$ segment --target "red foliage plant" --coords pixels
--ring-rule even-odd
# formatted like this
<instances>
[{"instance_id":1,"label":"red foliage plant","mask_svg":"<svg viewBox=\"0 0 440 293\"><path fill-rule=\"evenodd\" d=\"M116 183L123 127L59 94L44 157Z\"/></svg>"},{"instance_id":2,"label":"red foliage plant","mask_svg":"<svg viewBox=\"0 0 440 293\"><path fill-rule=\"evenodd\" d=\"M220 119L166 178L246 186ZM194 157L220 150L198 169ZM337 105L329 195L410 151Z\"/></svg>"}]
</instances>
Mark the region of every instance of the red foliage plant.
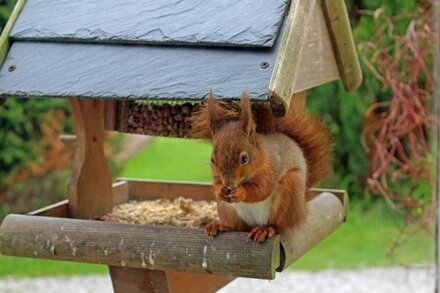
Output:
<instances>
[{"instance_id":1,"label":"red foliage plant","mask_svg":"<svg viewBox=\"0 0 440 293\"><path fill-rule=\"evenodd\" d=\"M429 108L432 103L434 86L432 66L435 44L439 40L434 28L433 6L429 4L411 13L391 17L386 15L383 9L376 10L374 14L376 33L370 41L362 43L362 59L373 74L391 95L390 100L376 102L370 106L367 112L364 127L364 145L370 157L371 163L371 174L368 180L368 188L375 193L381 195L395 211L405 216L406 220L410 222L418 218L428 210L430 196L420 196L420 184L425 182L429 193L429 184L432 179L430 166L431 154L429 142L429 132L432 128L434 120ZM407 29L399 35L399 30L403 26Z\"/></svg>"}]
</instances>

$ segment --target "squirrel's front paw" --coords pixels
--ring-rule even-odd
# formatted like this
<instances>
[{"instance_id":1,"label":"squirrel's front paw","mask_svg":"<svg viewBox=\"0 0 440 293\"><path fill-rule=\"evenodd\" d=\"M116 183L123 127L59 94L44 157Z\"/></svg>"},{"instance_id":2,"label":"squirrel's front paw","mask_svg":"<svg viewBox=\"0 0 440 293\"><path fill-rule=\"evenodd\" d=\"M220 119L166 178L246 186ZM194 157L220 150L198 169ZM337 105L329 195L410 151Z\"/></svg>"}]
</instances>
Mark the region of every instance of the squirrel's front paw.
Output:
<instances>
[{"instance_id":1,"label":"squirrel's front paw","mask_svg":"<svg viewBox=\"0 0 440 293\"><path fill-rule=\"evenodd\" d=\"M246 199L246 195L243 189L241 188L237 188L239 189L234 189L232 192L228 193L221 191L218 197L219 200L228 202L229 203L235 203L242 202Z\"/></svg>"},{"instance_id":2,"label":"squirrel's front paw","mask_svg":"<svg viewBox=\"0 0 440 293\"><path fill-rule=\"evenodd\" d=\"M254 240L254 241L259 243L263 242L268 238L270 238L276 235L276 231L274 227L270 226L265 226L263 227L254 227L251 231L248 236L248 238Z\"/></svg>"},{"instance_id":3,"label":"squirrel's front paw","mask_svg":"<svg viewBox=\"0 0 440 293\"><path fill-rule=\"evenodd\" d=\"M213 223L205 225L204 229L206 234L211 237L217 236L216 235L220 232L228 231L232 230L228 227L222 224L216 223Z\"/></svg>"}]
</instances>

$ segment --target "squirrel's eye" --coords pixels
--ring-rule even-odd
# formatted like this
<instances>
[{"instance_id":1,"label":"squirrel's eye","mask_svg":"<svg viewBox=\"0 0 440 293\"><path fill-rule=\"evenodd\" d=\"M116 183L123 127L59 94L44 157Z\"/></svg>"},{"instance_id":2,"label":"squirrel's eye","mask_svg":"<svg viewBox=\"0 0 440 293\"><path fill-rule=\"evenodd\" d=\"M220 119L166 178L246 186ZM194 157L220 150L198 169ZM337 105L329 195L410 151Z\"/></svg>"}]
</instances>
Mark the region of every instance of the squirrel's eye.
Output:
<instances>
[{"instance_id":1,"label":"squirrel's eye","mask_svg":"<svg viewBox=\"0 0 440 293\"><path fill-rule=\"evenodd\" d=\"M243 152L240 157L240 162L242 165L246 165L249 161L249 157L247 153L245 152Z\"/></svg>"},{"instance_id":2,"label":"squirrel's eye","mask_svg":"<svg viewBox=\"0 0 440 293\"><path fill-rule=\"evenodd\" d=\"M211 157L211 163L214 164L214 159L215 158Z\"/></svg>"}]
</instances>

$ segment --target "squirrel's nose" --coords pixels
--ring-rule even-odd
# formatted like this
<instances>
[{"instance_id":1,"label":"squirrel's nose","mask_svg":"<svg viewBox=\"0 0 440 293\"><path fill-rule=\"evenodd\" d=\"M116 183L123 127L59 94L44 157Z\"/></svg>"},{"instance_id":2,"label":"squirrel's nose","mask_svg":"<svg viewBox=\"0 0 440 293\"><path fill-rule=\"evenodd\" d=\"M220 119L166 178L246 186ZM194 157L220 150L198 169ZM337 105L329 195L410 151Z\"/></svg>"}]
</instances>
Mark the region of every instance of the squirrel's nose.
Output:
<instances>
[{"instance_id":1,"label":"squirrel's nose","mask_svg":"<svg viewBox=\"0 0 440 293\"><path fill-rule=\"evenodd\" d=\"M230 194L233 190L234 188L230 186L225 186L222 188L222 192L226 194Z\"/></svg>"}]
</instances>

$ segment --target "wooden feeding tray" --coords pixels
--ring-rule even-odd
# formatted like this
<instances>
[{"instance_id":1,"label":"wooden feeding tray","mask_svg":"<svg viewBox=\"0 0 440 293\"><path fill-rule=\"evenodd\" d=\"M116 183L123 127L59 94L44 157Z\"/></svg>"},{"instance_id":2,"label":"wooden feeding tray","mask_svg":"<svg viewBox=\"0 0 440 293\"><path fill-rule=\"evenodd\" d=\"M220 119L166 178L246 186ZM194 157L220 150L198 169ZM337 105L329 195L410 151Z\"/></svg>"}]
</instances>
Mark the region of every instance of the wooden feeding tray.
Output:
<instances>
[{"instance_id":1,"label":"wooden feeding tray","mask_svg":"<svg viewBox=\"0 0 440 293\"><path fill-rule=\"evenodd\" d=\"M274 279L276 271L281 272L338 227L347 216L348 199L345 191L314 189L309 192L318 194L309 204L309 215L306 223L295 231L289 231L259 244L247 239L247 233L237 232L226 232L212 239L205 235L203 229L108 222L93 220L82 220L70 218L67 200L26 215L7 215L0 227L0 254L101 264L113 266L166 271L170 275L180 272L222 275L230 277L246 277L268 279ZM122 179L113 185L114 204L119 204L133 200L174 199L182 196L196 200L211 200L212 186L209 184Z\"/></svg>"}]
</instances>

